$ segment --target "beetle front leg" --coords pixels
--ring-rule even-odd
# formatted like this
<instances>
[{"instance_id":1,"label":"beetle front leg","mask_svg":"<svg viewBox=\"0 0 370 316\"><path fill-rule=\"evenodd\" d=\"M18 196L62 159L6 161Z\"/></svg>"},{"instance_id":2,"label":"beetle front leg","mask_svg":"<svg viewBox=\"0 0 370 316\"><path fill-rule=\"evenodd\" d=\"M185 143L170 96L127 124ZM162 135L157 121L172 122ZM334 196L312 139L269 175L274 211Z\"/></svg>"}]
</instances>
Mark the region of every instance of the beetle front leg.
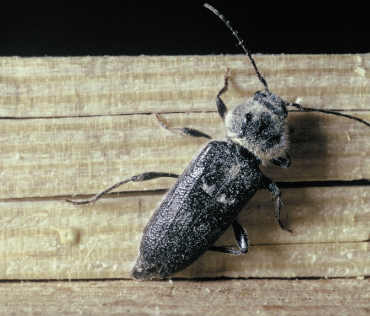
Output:
<instances>
[{"instance_id":1,"label":"beetle front leg","mask_svg":"<svg viewBox=\"0 0 370 316\"><path fill-rule=\"evenodd\" d=\"M235 238L240 250L239 251L231 248L212 246L207 250L213 251L232 254L238 255L242 255L248 252L249 244L247 233L245 229L236 221L235 219L232 225L234 232Z\"/></svg>"},{"instance_id":2,"label":"beetle front leg","mask_svg":"<svg viewBox=\"0 0 370 316\"><path fill-rule=\"evenodd\" d=\"M213 138L208 135L195 129L187 128L188 127L176 128L170 127L163 122L159 117L158 113L153 113L157 120L157 123L162 127L167 130L173 131L177 131L188 136L195 137L203 137L208 139L212 139Z\"/></svg>"},{"instance_id":3,"label":"beetle front leg","mask_svg":"<svg viewBox=\"0 0 370 316\"><path fill-rule=\"evenodd\" d=\"M293 231L289 229L286 228L282 223L280 219L281 208L282 204L281 197L281 192L279 188L277 186L275 182L270 179L266 177L265 178L265 187L273 194L277 197L277 198L276 219L278 224L279 225L281 229L288 231L289 233L293 233Z\"/></svg>"},{"instance_id":4,"label":"beetle front leg","mask_svg":"<svg viewBox=\"0 0 370 316\"><path fill-rule=\"evenodd\" d=\"M145 181L162 177L170 177L177 178L180 176L175 174L169 173L148 172L142 174L136 175L130 178L117 183L111 186L102 192L96 195L92 198L88 200L78 201L74 201L67 198L65 198L65 201L71 203L75 205L84 205L94 203L102 197L103 195L108 193L119 186L128 182L138 182Z\"/></svg>"},{"instance_id":5,"label":"beetle front leg","mask_svg":"<svg viewBox=\"0 0 370 316\"><path fill-rule=\"evenodd\" d=\"M226 73L224 77L224 86L219 92L216 98L216 102L217 108L219 114L223 121L225 118L225 116L227 112L227 109L223 101L220 97L220 96L228 90L228 81L229 75L228 77L229 69L230 68L227 68Z\"/></svg>"}]
</instances>

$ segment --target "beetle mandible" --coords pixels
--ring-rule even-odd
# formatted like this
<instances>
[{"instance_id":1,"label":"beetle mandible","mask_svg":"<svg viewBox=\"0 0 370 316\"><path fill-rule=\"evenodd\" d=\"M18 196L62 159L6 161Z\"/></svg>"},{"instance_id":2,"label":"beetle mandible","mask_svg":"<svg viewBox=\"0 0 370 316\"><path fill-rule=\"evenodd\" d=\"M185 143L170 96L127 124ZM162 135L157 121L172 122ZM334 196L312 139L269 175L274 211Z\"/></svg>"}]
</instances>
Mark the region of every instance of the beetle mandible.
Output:
<instances>
[{"instance_id":1,"label":"beetle mandible","mask_svg":"<svg viewBox=\"0 0 370 316\"><path fill-rule=\"evenodd\" d=\"M112 186L89 200L81 201L65 200L76 205L89 204L95 202L105 194L125 183L132 181L144 181L161 177L173 177L178 179L161 204L157 209L144 229L139 256L131 274L135 279L144 280L156 277L163 278L168 277L184 269L194 262L208 250L238 255L247 253L249 244L246 230L238 222L236 218L258 189L266 188L277 197L276 210L276 221L282 229L292 233L292 231L284 226L280 220L281 204L281 193L277 185L260 171L259 164L268 161L279 167L288 168L291 162L288 152L289 146L286 118L288 114L287 106L292 106L306 112L319 112L341 116L356 120L369 126L370 124L358 118L336 112L303 107L295 103L288 103L269 91L266 80L260 74L249 50L245 48L236 31L232 29L229 22L215 9L209 5L203 5L217 15L230 29L249 58L264 89L255 93L254 97L228 111L220 96L228 90L228 68L224 80L224 85L217 95L216 102L218 112L226 127L227 133L225 139L209 142L190 163L181 176L170 173L149 172L131 177ZM231 224L239 250L225 247L212 246ZM195 137L205 137L211 139L208 135L194 129L182 128L180 132ZM166 129L171 129L162 122L157 114L155 114L159 124Z\"/></svg>"}]
</instances>

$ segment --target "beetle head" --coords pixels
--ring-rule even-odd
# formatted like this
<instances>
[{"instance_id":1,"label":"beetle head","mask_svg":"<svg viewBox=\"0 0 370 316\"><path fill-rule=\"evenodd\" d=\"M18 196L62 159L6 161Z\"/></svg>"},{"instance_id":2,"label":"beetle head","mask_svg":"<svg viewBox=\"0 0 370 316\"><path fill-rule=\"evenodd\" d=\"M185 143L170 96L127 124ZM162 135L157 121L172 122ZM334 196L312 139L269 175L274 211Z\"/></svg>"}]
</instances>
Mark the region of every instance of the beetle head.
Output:
<instances>
[{"instance_id":1,"label":"beetle head","mask_svg":"<svg viewBox=\"0 0 370 316\"><path fill-rule=\"evenodd\" d=\"M281 119L285 119L287 117L288 113L286 106L287 105L285 101L280 98L276 95L267 90L263 90L265 91L257 91L254 95L254 96L253 100L259 103L264 106L270 110L276 115L280 117Z\"/></svg>"},{"instance_id":2,"label":"beetle head","mask_svg":"<svg viewBox=\"0 0 370 316\"><path fill-rule=\"evenodd\" d=\"M228 112L225 118L225 124L227 132L227 136L231 141L244 147L256 156L262 161L285 156L289 145L286 128L285 119L288 113L286 109L286 103L276 95L266 90L256 92L253 99L248 100Z\"/></svg>"}]
</instances>

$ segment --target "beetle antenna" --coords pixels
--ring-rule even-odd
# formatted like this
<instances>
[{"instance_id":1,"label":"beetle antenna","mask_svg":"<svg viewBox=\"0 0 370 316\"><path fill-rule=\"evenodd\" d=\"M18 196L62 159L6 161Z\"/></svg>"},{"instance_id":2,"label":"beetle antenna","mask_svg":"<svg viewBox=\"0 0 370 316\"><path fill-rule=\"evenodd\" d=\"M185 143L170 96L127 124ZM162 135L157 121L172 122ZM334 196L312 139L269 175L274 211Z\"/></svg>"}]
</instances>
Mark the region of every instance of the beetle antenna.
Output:
<instances>
[{"instance_id":1,"label":"beetle antenna","mask_svg":"<svg viewBox=\"0 0 370 316\"><path fill-rule=\"evenodd\" d=\"M248 56L256 72L257 76L260 81L264 86L266 91L268 91L268 86L266 80L261 75L259 72L255 62L253 58L252 57L251 52L247 49L245 47L243 43L243 40L238 36L238 32L233 30L233 29L230 24L229 21L227 21L223 15L219 13L216 9L209 5L210 4L205 3L204 6L205 7L210 10L222 20L231 31L238 41L238 43L242 48L244 51Z\"/></svg>"},{"instance_id":2,"label":"beetle antenna","mask_svg":"<svg viewBox=\"0 0 370 316\"><path fill-rule=\"evenodd\" d=\"M366 125L370 127L370 123L367 122L359 118L349 115L343 114L338 112L327 110L323 110L314 108L310 108L304 107L299 104L295 103L287 103L288 106L292 106L300 110L307 112L318 112L322 113L335 115L338 116L342 116L351 119L355 120Z\"/></svg>"},{"instance_id":3,"label":"beetle antenna","mask_svg":"<svg viewBox=\"0 0 370 316\"><path fill-rule=\"evenodd\" d=\"M257 76L260 81L264 86L266 91L268 91L268 86L266 81L259 72L255 62L249 50L244 47L243 40L238 36L238 32L233 29L230 24L222 14L210 5L205 2L204 7L210 10L222 20L231 31L238 41L239 46L241 46L244 51L248 56L256 72ZM366 125L370 127L370 123L367 122L359 118L349 115L343 114L338 112L327 110L323 110L312 108L303 107L299 104L295 103L286 103L286 105L291 106L303 111L308 112L318 112L340 116L355 120Z\"/></svg>"}]
</instances>

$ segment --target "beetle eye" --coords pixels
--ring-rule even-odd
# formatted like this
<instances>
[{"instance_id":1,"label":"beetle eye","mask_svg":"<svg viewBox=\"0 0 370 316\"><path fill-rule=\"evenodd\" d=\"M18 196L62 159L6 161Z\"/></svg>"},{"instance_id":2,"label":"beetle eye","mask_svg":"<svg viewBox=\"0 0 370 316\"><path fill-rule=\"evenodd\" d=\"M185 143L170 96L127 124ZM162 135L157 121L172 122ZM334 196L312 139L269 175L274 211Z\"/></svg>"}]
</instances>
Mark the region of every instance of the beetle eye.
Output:
<instances>
[{"instance_id":1,"label":"beetle eye","mask_svg":"<svg viewBox=\"0 0 370 316\"><path fill-rule=\"evenodd\" d=\"M263 99L267 97L267 94L263 91L258 91L254 93L254 100Z\"/></svg>"}]
</instances>

